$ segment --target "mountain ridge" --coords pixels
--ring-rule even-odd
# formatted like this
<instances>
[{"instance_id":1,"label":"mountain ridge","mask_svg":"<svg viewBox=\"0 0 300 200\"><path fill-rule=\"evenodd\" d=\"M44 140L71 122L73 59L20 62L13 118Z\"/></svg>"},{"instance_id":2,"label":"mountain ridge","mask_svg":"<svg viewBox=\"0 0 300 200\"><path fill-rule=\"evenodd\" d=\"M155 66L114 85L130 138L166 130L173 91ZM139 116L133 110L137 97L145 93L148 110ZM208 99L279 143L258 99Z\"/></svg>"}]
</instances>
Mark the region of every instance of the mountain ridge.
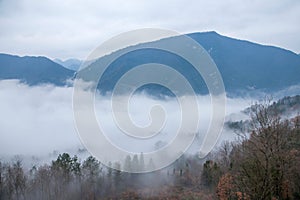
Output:
<instances>
[{"instance_id":1,"label":"mountain ridge","mask_svg":"<svg viewBox=\"0 0 300 200\"><path fill-rule=\"evenodd\" d=\"M264 92L269 93L276 92L295 85L300 85L300 79L297 74L300 74L300 56L292 51L282 48L269 45L259 44L249 41L243 40L221 35L214 31L198 32L186 34L200 44L209 54L216 64L223 78L226 90L228 94L239 95L239 96L254 92ZM158 51L151 49L146 49L128 53L120 57L113 62L106 71L99 83L99 90L106 92L111 91L120 77L135 66L151 62L153 59L159 63L171 66L184 75L191 83L196 92L202 94L207 94L208 91L202 77L183 59L177 57L167 52ZM63 66L56 63L55 68L52 62L54 72L49 71L48 76L52 76L54 84L59 85L63 85L63 79L67 79L73 76L74 71L66 69L67 71L62 70ZM32 85L45 82L51 83L51 78L44 76L27 77L29 80L24 81ZM91 64L90 67L98 63L101 67L101 60L109 59L109 57L125 50L121 49L104 56ZM41 56L35 57L25 56L20 58L27 59L25 57L43 60L48 58ZM151 43L158 43L162 40L167 40L172 42L177 36L169 38L165 38ZM152 86L151 92L158 92L157 87ZM0 79L5 79L1 70ZM0 55L0 71L2 67ZM148 43L138 44L142 46ZM19 79L23 75L19 73ZM30 78L36 79L33 82Z\"/></svg>"},{"instance_id":2,"label":"mountain ridge","mask_svg":"<svg viewBox=\"0 0 300 200\"><path fill-rule=\"evenodd\" d=\"M55 59L53 60L54 62L59 64L64 67L71 70L76 71L80 68L80 66L82 63L82 61L78 59L74 58L68 58L70 59L63 60L59 59Z\"/></svg>"},{"instance_id":3,"label":"mountain ridge","mask_svg":"<svg viewBox=\"0 0 300 200\"><path fill-rule=\"evenodd\" d=\"M286 51L288 51L293 54L300 55L300 53L297 53L291 50L278 46L277 46L270 44L263 44L255 42L245 39L236 38L229 36L223 35L215 31L206 31L202 32L196 32L184 34L193 38L193 35L202 34L214 34L221 37L233 40L234 41L246 42L247 43L257 45L263 47L268 47L272 48L279 49Z\"/></svg>"},{"instance_id":4,"label":"mountain ridge","mask_svg":"<svg viewBox=\"0 0 300 200\"><path fill-rule=\"evenodd\" d=\"M221 35L215 32L204 32L200 33L192 33L187 35L203 46L208 52L216 64L223 78L226 90L229 94L238 95L244 95L253 92L261 92L272 93L286 88L292 86L300 84L300 80L297 74L300 74L300 57L293 52L285 49L267 45L263 45L243 40L239 40ZM137 50L121 56L112 63L103 75L99 83L98 88L104 93L112 91L116 83L122 76L125 73L134 67L139 65L153 62L153 58L157 64L158 63L171 66L185 76L191 83L196 92L202 94L207 94L208 92L202 77L185 61L171 54L171 53L146 48L143 50ZM91 68L103 65L104 60L109 59L109 57L118 54L126 50L122 49L99 59L91 65ZM168 40L171 44L175 40L177 36L169 38L166 38L149 43L157 43ZM150 93L155 93L155 90L159 91L159 89L151 86ZM135 46L148 47L144 44L135 45Z\"/></svg>"},{"instance_id":5,"label":"mountain ridge","mask_svg":"<svg viewBox=\"0 0 300 200\"><path fill-rule=\"evenodd\" d=\"M0 80L9 79L17 79L29 85L46 84L52 84L62 86L66 84L67 79L74 77L74 71L69 70L58 64L54 62L48 58L43 56L20 56L0 53Z\"/></svg>"}]
</instances>

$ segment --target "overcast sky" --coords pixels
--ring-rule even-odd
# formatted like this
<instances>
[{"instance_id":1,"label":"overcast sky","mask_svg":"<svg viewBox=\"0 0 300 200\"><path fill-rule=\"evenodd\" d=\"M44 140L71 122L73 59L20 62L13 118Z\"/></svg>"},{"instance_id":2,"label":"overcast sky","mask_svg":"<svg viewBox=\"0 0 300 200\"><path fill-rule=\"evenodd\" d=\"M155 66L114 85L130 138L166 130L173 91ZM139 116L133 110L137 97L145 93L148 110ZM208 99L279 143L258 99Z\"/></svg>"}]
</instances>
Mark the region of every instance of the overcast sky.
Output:
<instances>
[{"instance_id":1,"label":"overcast sky","mask_svg":"<svg viewBox=\"0 0 300 200\"><path fill-rule=\"evenodd\" d=\"M0 0L0 52L21 55L43 55L52 58L86 58L90 52L104 41L122 32L147 27L171 29L183 33L214 30L221 34L232 37L270 45L274 45L300 53L300 0L294 0L221 0L208 0L204 1L198 0L127 0L111 0L107 1L99 0L45 0L41 1L35 0Z\"/></svg>"}]
</instances>

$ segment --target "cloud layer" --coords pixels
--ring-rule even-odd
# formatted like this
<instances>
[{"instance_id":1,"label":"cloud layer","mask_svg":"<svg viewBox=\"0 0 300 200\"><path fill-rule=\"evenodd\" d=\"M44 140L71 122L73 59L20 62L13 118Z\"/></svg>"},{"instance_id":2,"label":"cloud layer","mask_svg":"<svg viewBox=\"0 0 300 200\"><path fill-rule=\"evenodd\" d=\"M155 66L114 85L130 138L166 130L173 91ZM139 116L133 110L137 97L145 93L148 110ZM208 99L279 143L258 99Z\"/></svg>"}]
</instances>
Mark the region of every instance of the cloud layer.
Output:
<instances>
[{"instance_id":1,"label":"cloud layer","mask_svg":"<svg viewBox=\"0 0 300 200\"><path fill-rule=\"evenodd\" d=\"M62 88L50 86L43 86L31 87L21 84L14 80L0 81L0 97L1 101L0 108L1 112L0 127L0 151L2 155L13 155L17 154L34 155L41 155L53 152L54 150L58 150L62 151L72 147L80 146L80 142L76 134L73 120L72 109L72 88Z\"/></svg>"},{"instance_id":2,"label":"cloud layer","mask_svg":"<svg viewBox=\"0 0 300 200\"><path fill-rule=\"evenodd\" d=\"M0 156L10 156L18 154L39 156L53 152L55 150L61 152L72 149L76 150L83 147L77 134L75 126L72 108L72 94L73 88L56 87L48 85L30 87L13 80L0 81L0 97L1 101L0 108L1 112L0 119ZM165 109L167 116L165 127L160 138L147 143L133 146L129 150L136 151L144 148L145 151L159 148L174 137L178 124L180 124L180 114L178 105L175 100L158 100L152 99L144 95L134 96L129 105L130 116L134 123L141 126L146 126L149 122L149 110L154 105L162 105ZM130 142L126 137L119 137L121 133L114 123L111 117L110 102L106 97L98 96L96 102L96 114L100 123L112 141L121 146L126 148ZM200 132L207 130L211 116L210 96L199 96L200 124ZM251 100L237 99L228 99L226 107L226 116L232 118L237 117L237 115L229 115L232 113L239 113L239 111L250 105ZM234 135L230 132L224 131L220 139L233 139ZM194 153L199 150L199 142L191 148ZM200 144L203 138L199 137Z\"/></svg>"}]
</instances>

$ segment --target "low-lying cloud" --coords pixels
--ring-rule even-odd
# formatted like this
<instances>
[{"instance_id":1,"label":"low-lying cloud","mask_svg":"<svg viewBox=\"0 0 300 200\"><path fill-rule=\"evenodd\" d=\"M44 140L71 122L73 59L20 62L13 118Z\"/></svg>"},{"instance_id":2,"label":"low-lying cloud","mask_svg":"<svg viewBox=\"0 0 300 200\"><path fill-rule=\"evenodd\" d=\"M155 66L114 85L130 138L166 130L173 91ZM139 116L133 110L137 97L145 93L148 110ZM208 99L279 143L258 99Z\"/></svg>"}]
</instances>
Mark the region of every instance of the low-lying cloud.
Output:
<instances>
[{"instance_id":1,"label":"low-lying cloud","mask_svg":"<svg viewBox=\"0 0 300 200\"><path fill-rule=\"evenodd\" d=\"M0 108L1 112L0 119L0 159L2 156L25 155L33 155L35 156L46 155L54 151L62 152L70 150L76 150L80 148L84 148L76 131L72 107L72 101L73 87L57 87L50 85L44 85L31 87L27 85L20 83L16 80L4 80L0 82L0 97L1 101ZM130 117L135 124L140 126L144 126L150 123L149 112L153 105L162 105L165 110L166 116L166 123L158 139L149 140L145 143L136 143L136 145L130 145L130 140L121 135L121 131L115 126L110 108L111 104L110 100L106 97L100 96L96 97L95 111L97 118L104 130L112 140L122 147L134 151L150 151L165 145L173 138L180 123L180 111L178 106L178 102L174 99L166 99L162 100L151 98L143 93L132 98L129 105ZM199 108L200 114L199 133L200 133L190 151L194 153L198 151L203 138L202 132L208 128L211 117L211 105L209 96L198 96ZM249 106L252 100L238 99L227 99L226 110L226 119L234 120L247 117L241 115L240 111ZM224 139L232 139L236 136L232 132L224 130L218 142Z\"/></svg>"},{"instance_id":2,"label":"low-lying cloud","mask_svg":"<svg viewBox=\"0 0 300 200\"><path fill-rule=\"evenodd\" d=\"M0 127L0 151L2 155L26 154L37 155L48 153L50 153L55 150L64 150L72 146L79 146L80 142L76 135L72 113L72 88L65 88L48 85L32 87L22 84L15 80L0 81L0 97L1 101L0 108L1 112Z\"/></svg>"}]
</instances>

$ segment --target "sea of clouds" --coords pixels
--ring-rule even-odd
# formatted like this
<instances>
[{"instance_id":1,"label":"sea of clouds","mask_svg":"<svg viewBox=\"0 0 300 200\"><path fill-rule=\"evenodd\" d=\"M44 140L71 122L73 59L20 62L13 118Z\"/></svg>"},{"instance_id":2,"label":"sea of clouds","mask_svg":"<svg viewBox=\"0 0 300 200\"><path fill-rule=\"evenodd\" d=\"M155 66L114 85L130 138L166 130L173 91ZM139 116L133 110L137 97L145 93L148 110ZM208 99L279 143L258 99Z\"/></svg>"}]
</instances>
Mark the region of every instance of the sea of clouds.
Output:
<instances>
[{"instance_id":1,"label":"sea of clouds","mask_svg":"<svg viewBox=\"0 0 300 200\"><path fill-rule=\"evenodd\" d=\"M27 156L46 156L54 152L71 152L75 154L80 149L84 149L76 129L72 107L73 87L58 87L51 85L29 86L16 80L2 80L0 83L0 97L1 101L0 106L0 159L5 158L12 157L16 155ZM124 136L121 131L116 125L112 116L111 103L110 99L106 96L96 95L95 102L95 112L98 122L101 126L109 139L117 145L130 151L144 152L148 151L152 151L170 142L176 135L176 131L180 125L180 108L175 98L168 98L160 99L151 97L146 94L139 94L132 97L128 106L131 120L138 126L145 126L151 122L149 115L152 105L162 105L166 114L166 120L163 128L160 134L153 140L150 139L143 142L135 142L133 146L131 139ZM205 133L210 124L212 107L210 96L197 96L199 112L200 116L199 121L199 132L194 143L188 151L195 154L199 149ZM252 104L255 99L227 98L226 105L226 120L235 121L248 118L241 111ZM232 131L224 128L218 140L218 144L225 140L234 140L236 136Z\"/></svg>"}]
</instances>

